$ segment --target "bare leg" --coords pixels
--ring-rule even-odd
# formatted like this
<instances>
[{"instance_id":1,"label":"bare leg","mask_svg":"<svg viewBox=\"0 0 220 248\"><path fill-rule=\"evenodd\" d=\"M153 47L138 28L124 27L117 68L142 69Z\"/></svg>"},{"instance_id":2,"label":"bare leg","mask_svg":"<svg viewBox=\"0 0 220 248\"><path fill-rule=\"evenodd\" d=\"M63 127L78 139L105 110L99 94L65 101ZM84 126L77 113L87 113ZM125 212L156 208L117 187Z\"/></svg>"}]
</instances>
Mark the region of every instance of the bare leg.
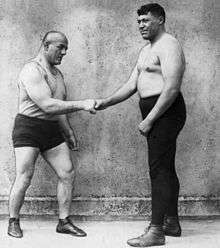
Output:
<instances>
[{"instance_id":1,"label":"bare leg","mask_svg":"<svg viewBox=\"0 0 220 248\"><path fill-rule=\"evenodd\" d=\"M15 148L16 166L16 177L13 186L12 186L9 198L9 214L11 218L19 218L19 213L24 201L25 193L30 184L34 171L34 165L36 160L39 153L39 149L38 148L30 147L21 147L19 148Z\"/></svg>"},{"instance_id":2,"label":"bare leg","mask_svg":"<svg viewBox=\"0 0 220 248\"><path fill-rule=\"evenodd\" d=\"M66 143L63 143L58 146L46 151L42 154L45 159L51 166L54 169L58 176L57 196L58 200L59 208L59 220L58 224L56 228L56 232L64 234L69 234L74 236L83 237L87 235L84 231L74 225L70 215L70 210L72 199L72 195L74 176L74 170L71 158L69 149Z\"/></svg>"},{"instance_id":3,"label":"bare leg","mask_svg":"<svg viewBox=\"0 0 220 248\"><path fill-rule=\"evenodd\" d=\"M72 195L74 176L74 171L70 155L70 152L68 147L66 143L63 143L58 146L44 152L42 155L44 158L51 166L55 171L58 177L57 195L59 207L59 217L60 219L64 219L70 214L70 210L72 199Z\"/></svg>"}]
</instances>

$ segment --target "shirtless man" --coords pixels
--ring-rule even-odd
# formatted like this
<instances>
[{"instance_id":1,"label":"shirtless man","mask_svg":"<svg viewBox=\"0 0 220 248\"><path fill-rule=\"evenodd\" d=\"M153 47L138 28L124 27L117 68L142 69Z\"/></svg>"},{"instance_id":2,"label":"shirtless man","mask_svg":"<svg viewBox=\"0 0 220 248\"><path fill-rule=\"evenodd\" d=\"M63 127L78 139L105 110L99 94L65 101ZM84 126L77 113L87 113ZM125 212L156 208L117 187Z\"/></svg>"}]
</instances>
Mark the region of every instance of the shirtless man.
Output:
<instances>
[{"instance_id":1,"label":"shirtless man","mask_svg":"<svg viewBox=\"0 0 220 248\"><path fill-rule=\"evenodd\" d=\"M176 39L165 31L165 13L163 8L157 4L152 3L143 6L137 11L139 28L142 38L150 42L141 50L137 63L132 72L126 84L121 87L112 95L106 98L96 100L96 109L100 110L123 101L128 98L136 92L138 92L140 99L139 105L142 114L143 120L139 125L139 130L142 135L146 136L148 144L148 154L151 184L152 206L152 214L150 226L146 229L144 234L139 237L128 240L129 245L137 247L145 247L165 244L165 235L176 236L181 236L181 229L178 218L178 206L179 184L175 169L175 163L176 141L179 133L184 125L186 116L185 104L180 89L185 66L184 54L180 45Z\"/></svg>"},{"instance_id":2,"label":"shirtless man","mask_svg":"<svg viewBox=\"0 0 220 248\"><path fill-rule=\"evenodd\" d=\"M24 66L20 73L18 82L19 90L19 110L15 120L12 136L16 160L16 177L10 193L9 202L9 218L8 235L18 238L22 238L23 234L19 224L19 213L24 201L25 193L31 182L35 167L35 161L40 153L57 174L58 178L57 194L59 209L59 222L57 226L56 231L60 233L66 233L77 236L86 236L85 232L74 225L72 220L69 215L72 198L72 194L74 177L74 170L68 146L73 149L77 146L76 138L67 118L66 114L76 111L84 110L94 114L96 112L94 108L95 101L90 99L79 101L66 101L66 91L62 73L55 66L61 64L62 58L66 53L68 46L68 41L66 37L63 33L55 31L50 31L44 37L38 55Z\"/></svg>"}]
</instances>

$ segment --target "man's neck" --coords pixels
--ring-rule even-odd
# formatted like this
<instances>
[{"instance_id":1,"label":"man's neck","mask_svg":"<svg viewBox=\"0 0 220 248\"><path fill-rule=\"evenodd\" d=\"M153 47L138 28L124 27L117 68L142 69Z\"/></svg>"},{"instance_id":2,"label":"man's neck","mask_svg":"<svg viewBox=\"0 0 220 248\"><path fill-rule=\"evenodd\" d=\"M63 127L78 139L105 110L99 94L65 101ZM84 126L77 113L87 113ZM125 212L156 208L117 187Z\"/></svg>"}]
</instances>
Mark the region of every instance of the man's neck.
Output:
<instances>
[{"instance_id":1,"label":"man's neck","mask_svg":"<svg viewBox=\"0 0 220 248\"><path fill-rule=\"evenodd\" d=\"M44 54L40 52L36 57L36 59L44 68L48 70L53 74L57 73L56 72L56 68L55 66L50 64Z\"/></svg>"},{"instance_id":2,"label":"man's neck","mask_svg":"<svg viewBox=\"0 0 220 248\"><path fill-rule=\"evenodd\" d=\"M154 37L150 40L149 40L152 47L156 42L157 44L158 39L159 41L160 39L166 32L165 28L161 28L161 30L159 30L159 31L155 37Z\"/></svg>"}]
</instances>

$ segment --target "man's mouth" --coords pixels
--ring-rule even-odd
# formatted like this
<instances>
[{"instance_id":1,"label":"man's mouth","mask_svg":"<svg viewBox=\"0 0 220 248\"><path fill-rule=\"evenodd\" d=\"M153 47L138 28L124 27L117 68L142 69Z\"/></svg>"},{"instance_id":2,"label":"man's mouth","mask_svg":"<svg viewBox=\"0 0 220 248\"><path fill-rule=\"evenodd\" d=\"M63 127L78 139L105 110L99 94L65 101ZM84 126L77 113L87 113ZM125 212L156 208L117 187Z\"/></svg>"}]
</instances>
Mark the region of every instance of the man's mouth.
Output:
<instances>
[{"instance_id":1,"label":"man's mouth","mask_svg":"<svg viewBox=\"0 0 220 248\"><path fill-rule=\"evenodd\" d=\"M142 35L148 34L150 32L146 30L142 30L140 31Z\"/></svg>"}]
</instances>

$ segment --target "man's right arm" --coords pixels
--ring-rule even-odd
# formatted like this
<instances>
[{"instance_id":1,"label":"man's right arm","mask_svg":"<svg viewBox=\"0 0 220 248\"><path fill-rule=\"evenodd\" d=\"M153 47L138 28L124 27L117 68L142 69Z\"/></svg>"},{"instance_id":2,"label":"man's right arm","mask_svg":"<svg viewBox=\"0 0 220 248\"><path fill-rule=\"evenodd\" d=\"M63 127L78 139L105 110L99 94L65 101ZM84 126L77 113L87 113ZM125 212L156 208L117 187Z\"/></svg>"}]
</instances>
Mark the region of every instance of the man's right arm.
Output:
<instances>
[{"instance_id":1,"label":"man's right arm","mask_svg":"<svg viewBox=\"0 0 220 248\"><path fill-rule=\"evenodd\" d=\"M118 89L110 96L106 98L98 100L95 101L97 102L95 108L98 109L103 109L109 106L111 106L121 102L127 99L134 94L137 90L137 81L139 73L137 66L136 64L127 82Z\"/></svg>"},{"instance_id":2,"label":"man's right arm","mask_svg":"<svg viewBox=\"0 0 220 248\"><path fill-rule=\"evenodd\" d=\"M20 80L22 81L29 96L46 114L59 115L81 110L89 111L91 113L95 113L94 107L95 101L91 99L76 101L65 101L53 98L52 99L52 94L50 89L44 77L37 67L31 64L27 64L23 69L20 75Z\"/></svg>"}]
</instances>

